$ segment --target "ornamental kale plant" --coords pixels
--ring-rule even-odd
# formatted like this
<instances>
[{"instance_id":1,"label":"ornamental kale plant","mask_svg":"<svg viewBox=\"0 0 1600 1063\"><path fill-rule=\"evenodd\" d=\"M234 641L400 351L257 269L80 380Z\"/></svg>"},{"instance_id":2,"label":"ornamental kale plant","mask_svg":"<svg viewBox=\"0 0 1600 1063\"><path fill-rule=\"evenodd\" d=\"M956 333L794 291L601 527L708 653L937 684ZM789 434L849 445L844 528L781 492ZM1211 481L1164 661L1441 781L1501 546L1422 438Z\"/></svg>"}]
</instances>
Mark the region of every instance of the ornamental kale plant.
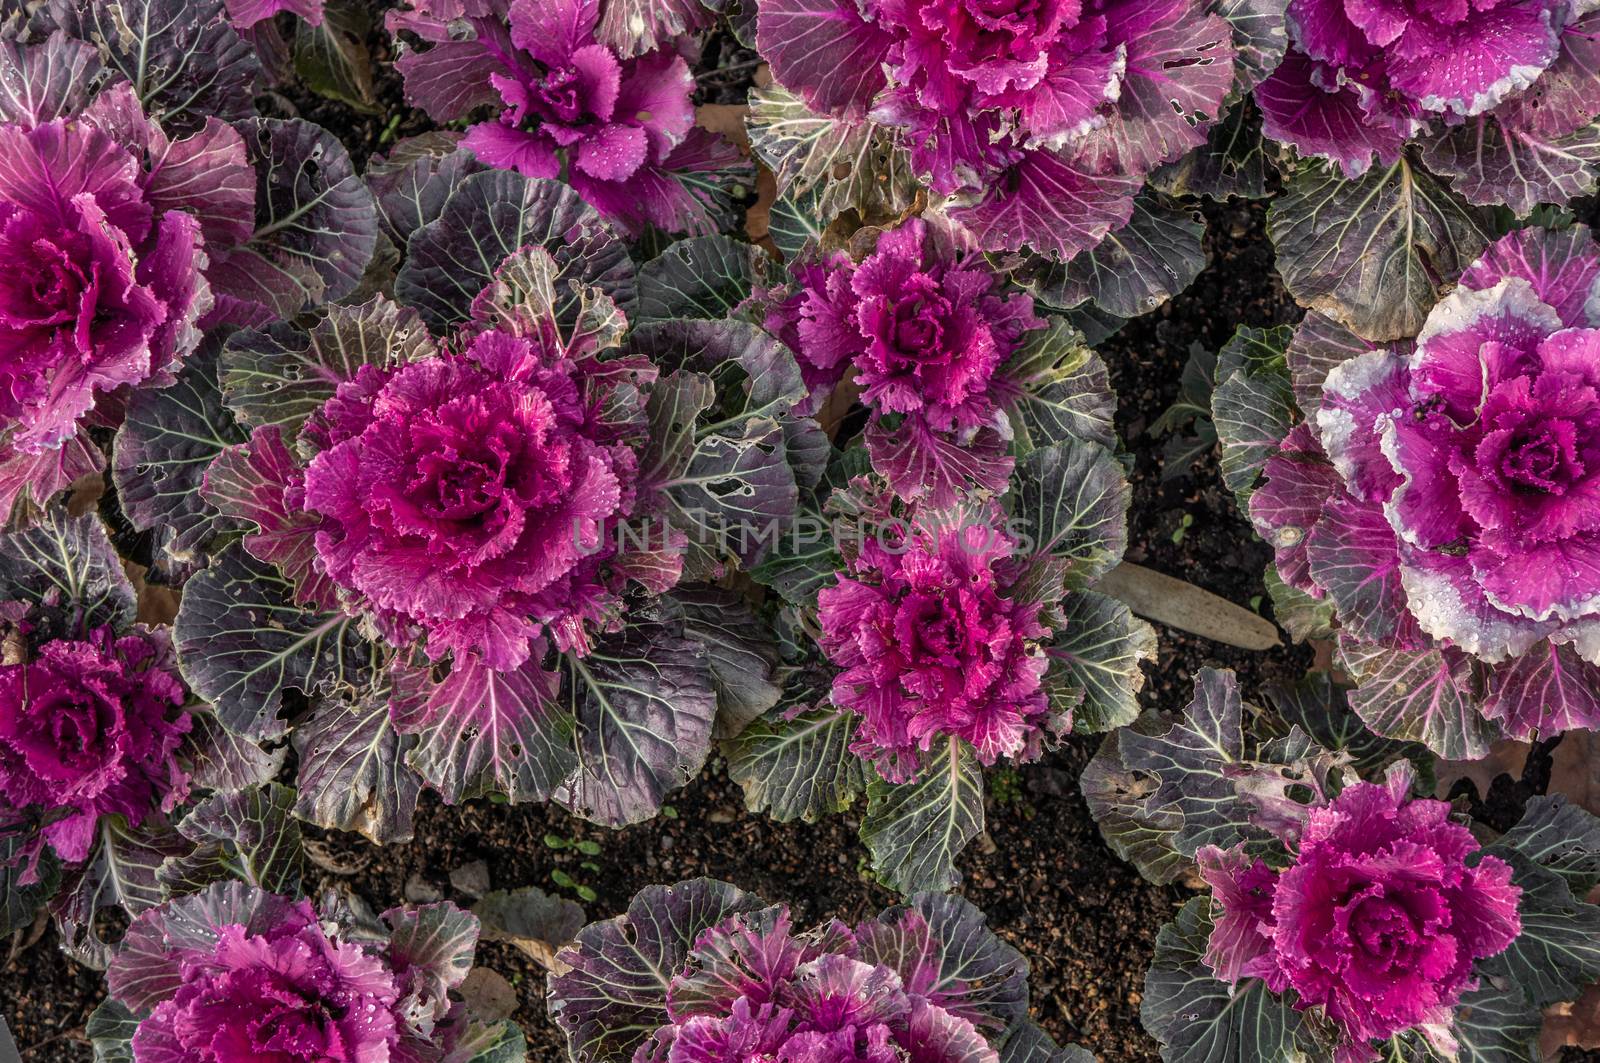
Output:
<instances>
[{"instance_id":1,"label":"ornamental kale plant","mask_svg":"<svg viewBox=\"0 0 1600 1063\"><path fill-rule=\"evenodd\" d=\"M709 1063L737 1059L907 1059L936 1063L995 1063L1001 1059L1046 1058L1074 1063L1094 1058L1078 1046L1059 1047L1028 1018L1028 961L986 927L982 913L961 898L924 894L853 927L835 920L806 932L795 929L788 906L770 904L727 883L704 878L641 890L622 916L591 924L560 955L568 970L550 977L549 1013L566 1034L569 1058L608 1063Z\"/></svg>"},{"instance_id":2,"label":"ornamental kale plant","mask_svg":"<svg viewBox=\"0 0 1600 1063\"><path fill-rule=\"evenodd\" d=\"M188 500L209 565L186 582L175 628L184 675L232 733L255 742L289 737L298 753L298 815L385 841L407 839L420 789L431 785L449 803L492 792L516 801L555 800L594 820L618 825L647 818L703 765L712 741L777 703L770 639L747 602L704 583L760 561L798 510L800 485L815 483L826 441L815 421L790 414L806 396L794 355L750 323L680 318L636 271L625 244L568 186L482 167L447 139L379 162L378 200L390 232L408 248L390 298L330 307L306 326L277 323L232 333L211 365L218 419L236 441L218 449Z\"/></svg>"},{"instance_id":3,"label":"ornamental kale plant","mask_svg":"<svg viewBox=\"0 0 1600 1063\"><path fill-rule=\"evenodd\" d=\"M522 1034L510 1021L484 1023L451 995L472 969L479 927L476 918L447 902L385 912L378 927L356 925L325 909L321 919L309 903L229 881L147 911L133 922L108 973L110 998L89 1025L98 1053L121 1052L124 1058L205 1063L244 1063L268 1059L290 1063L379 1063L386 1060L444 1061L521 1056Z\"/></svg>"},{"instance_id":4,"label":"ornamental kale plant","mask_svg":"<svg viewBox=\"0 0 1600 1063\"><path fill-rule=\"evenodd\" d=\"M779 177L780 192L804 193L824 180L838 157L873 161L834 192L838 208L891 213L924 181L948 217L983 251L1033 251L1065 261L1092 250L1110 233L1134 219L1135 199L1150 171L1205 142L1207 128L1218 119L1235 80L1235 40L1228 20L1186 0L1151 3L980 3L963 0L888 0L863 4L825 0L764 0L758 7L757 46L771 66L778 87L756 93L751 135L757 152Z\"/></svg>"},{"instance_id":5,"label":"ornamental kale plant","mask_svg":"<svg viewBox=\"0 0 1600 1063\"><path fill-rule=\"evenodd\" d=\"M248 95L255 68L231 50L245 46L222 18L220 2L168 10L152 4L137 32L123 27L103 50L106 20L127 15L107 3L41 11L10 40L0 33L0 77L8 87L0 109L0 248L16 267L0 283L0 448L0 518L12 513L20 499L41 503L105 463L95 432L118 428L139 391L170 386L202 340L202 329L292 313L353 291L373 253L377 234L373 198L353 175L346 151L327 133L309 123L252 117ZM129 516L141 528L155 527L158 515L136 503ZM227 92L242 85L243 105Z\"/></svg>"},{"instance_id":6,"label":"ornamental kale plant","mask_svg":"<svg viewBox=\"0 0 1600 1063\"><path fill-rule=\"evenodd\" d=\"M1600 725L1600 644L1596 644L1595 523L1589 515L1600 427L1594 408L1600 352L1600 252L1586 227L1525 229L1504 237L1462 275L1459 286L1433 309L1416 339L1387 347L1364 344L1319 315L1310 315L1290 337L1285 329L1218 388L1214 400L1226 469L1261 535L1274 546L1278 598L1310 634L1337 628L1341 659L1357 683L1351 706L1379 734L1423 742L1445 758L1481 758L1498 735L1527 738Z\"/></svg>"},{"instance_id":7,"label":"ornamental kale plant","mask_svg":"<svg viewBox=\"0 0 1600 1063\"><path fill-rule=\"evenodd\" d=\"M1520 823L1491 844L1481 844L1446 803L1417 794L1417 774L1400 749L1357 737L1325 678L1274 695L1287 731L1250 749L1242 724L1244 712L1232 674L1207 669L1196 679L1195 700L1175 722L1152 718L1109 738L1084 777L1084 790L1110 844L1161 881L1196 863L1211 895L1192 898L1159 935L1140 1016L1170 1062L1205 1059L1215 1043L1237 1044L1242 1058L1444 1059L1466 1050L1531 1060L1545 1006L1574 998L1600 977L1600 952L1593 947L1600 909L1582 900L1600 877L1599 820L1560 797L1534 797ZM1299 726L1303 721L1328 737L1357 738L1355 743L1332 753ZM1381 781L1361 781L1356 768Z\"/></svg>"},{"instance_id":8,"label":"ornamental kale plant","mask_svg":"<svg viewBox=\"0 0 1600 1063\"><path fill-rule=\"evenodd\" d=\"M482 162L537 178L565 177L582 198L625 235L639 236L650 226L666 232L704 234L723 228L733 197L744 196L754 175L733 147L695 124L692 77L677 36L708 24L708 12L693 4L636 5L596 0L413 0L387 16L388 29L419 45L398 59L408 98L439 123L450 123L485 105L498 108L498 117L472 125L461 143Z\"/></svg>"}]
</instances>

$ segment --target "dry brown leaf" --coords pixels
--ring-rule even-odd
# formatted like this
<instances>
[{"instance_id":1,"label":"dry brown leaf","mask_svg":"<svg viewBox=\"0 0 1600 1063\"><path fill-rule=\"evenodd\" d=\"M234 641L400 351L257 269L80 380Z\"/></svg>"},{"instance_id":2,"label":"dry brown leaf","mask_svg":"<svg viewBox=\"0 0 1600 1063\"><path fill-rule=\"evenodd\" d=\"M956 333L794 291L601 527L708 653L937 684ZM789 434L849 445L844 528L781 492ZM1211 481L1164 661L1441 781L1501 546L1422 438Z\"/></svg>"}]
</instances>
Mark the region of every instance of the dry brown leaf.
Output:
<instances>
[{"instance_id":1,"label":"dry brown leaf","mask_svg":"<svg viewBox=\"0 0 1600 1063\"><path fill-rule=\"evenodd\" d=\"M1123 601L1135 614L1149 620L1225 644L1258 651L1271 649L1281 644L1278 629L1267 619L1192 584L1125 561L1105 576L1095 589Z\"/></svg>"},{"instance_id":2,"label":"dry brown leaf","mask_svg":"<svg viewBox=\"0 0 1600 1063\"><path fill-rule=\"evenodd\" d=\"M1540 1052L1545 1059L1555 1059L1562 1048L1569 1046L1592 1050L1600 1049L1600 984L1590 987L1577 1001L1554 1005L1544 1012L1544 1024L1539 1037Z\"/></svg>"},{"instance_id":3,"label":"dry brown leaf","mask_svg":"<svg viewBox=\"0 0 1600 1063\"><path fill-rule=\"evenodd\" d=\"M457 990L475 1018L481 1022L492 1023L507 1019L517 1010L519 999L516 989L501 975L486 967L475 967L468 974Z\"/></svg>"}]
</instances>

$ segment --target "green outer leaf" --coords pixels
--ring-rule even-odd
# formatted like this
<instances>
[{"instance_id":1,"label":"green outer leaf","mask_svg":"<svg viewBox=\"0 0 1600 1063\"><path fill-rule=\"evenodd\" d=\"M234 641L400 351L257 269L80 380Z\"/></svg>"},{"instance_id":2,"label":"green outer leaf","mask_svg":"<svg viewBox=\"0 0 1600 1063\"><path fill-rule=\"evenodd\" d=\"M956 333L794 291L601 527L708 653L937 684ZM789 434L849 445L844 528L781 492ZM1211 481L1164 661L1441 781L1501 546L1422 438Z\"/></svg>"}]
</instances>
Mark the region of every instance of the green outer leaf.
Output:
<instances>
[{"instance_id":1,"label":"green outer leaf","mask_svg":"<svg viewBox=\"0 0 1600 1063\"><path fill-rule=\"evenodd\" d=\"M1095 1063L1096 1057L1089 1051L1075 1044L1059 1045L1044 1031L1030 1020L1024 1020L1008 1032L999 1056L999 1063Z\"/></svg>"},{"instance_id":2,"label":"green outer leaf","mask_svg":"<svg viewBox=\"0 0 1600 1063\"><path fill-rule=\"evenodd\" d=\"M1522 931L1505 951L1478 964L1478 970L1518 988L1536 1008L1574 999L1589 985L1600 980L1600 907L1575 899L1562 876L1534 861L1520 850L1502 841L1484 850L1512 865L1512 881L1523 890L1518 907Z\"/></svg>"},{"instance_id":3,"label":"green outer leaf","mask_svg":"<svg viewBox=\"0 0 1600 1063\"><path fill-rule=\"evenodd\" d=\"M1511 846L1565 880L1574 896L1583 898L1600 882L1600 819L1582 807L1570 803L1564 795L1556 795L1530 797L1521 820L1500 839L1500 844Z\"/></svg>"},{"instance_id":4,"label":"green outer leaf","mask_svg":"<svg viewBox=\"0 0 1600 1063\"><path fill-rule=\"evenodd\" d=\"M742 733L721 745L730 778L743 788L747 808L752 812L764 811L779 823L799 819L809 823L849 807L867 789L870 767L849 749L856 717L847 711L819 708L785 719L793 704L783 703L774 711L750 724Z\"/></svg>"},{"instance_id":5,"label":"green outer leaf","mask_svg":"<svg viewBox=\"0 0 1600 1063\"><path fill-rule=\"evenodd\" d=\"M132 1038L140 1020L127 1008L113 999L108 997L92 1012L86 1024L84 1033L92 1045L95 1063L133 1063Z\"/></svg>"},{"instance_id":6,"label":"green outer leaf","mask_svg":"<svg viewBox=\"0 0 1600 1063\"><path fill-rule=\"evenodd\" d=\"M1289 374L1283 356L1294 332L1288 325L1264 330L1242 325L1219 353L1212 402L1213 421L1220 444L1220 465L1224 482L1245 507L1261 471L1291 429L1296 413Z\"/></svg>"},{"instance_id":7,"label":"green outer leaf","mask_svg":"<svg viewBox=\"0 0 1600 1063\"><path fill-rule=\"evenodd\" d=\"M750 295L769 258L759 247L721 235L694 237L671 244L655 258L641 265L638 275L639 303L636 322L679 318L723 319Z\"/></svg>"},{"instance_id":8,"label":"green outer leaf","mask_svg":"<svg viewBox=\"0 0 1600 1063\"><path fill-rule=\"evenodd\" d=\"M1127 547L1127 515L1132 493L1123 469L1111 451L1097 444L1071 439L1031 452L1019 461L1012 478L1014 515L1032 540L1032 550L1066 559L1072 564L1067 576L1068 589L1090 586L1118 563Z\"/></svg>"},{"instance_id":9,"label":"green outer leaf","mask_svg":"<svg viewBox=\"0 0 1600 1063\"><path fill-rule=\"evenodd\" d=\"M229 445L245 442L248 436L224 405L217 378L222 334L213 331L185 361L173 387L136 390L129 402L126 416L114 439L112 473L120 507L135 529L159 531L162 551L178 562L193 562L199 549L226 522L199 494L206 467Z\"/></svg>"},{"instance_id":10,"label":"green outer leaf","mask_svg":"<svg viewBox=\"0 0 1600 1063\"><path fill-rule=\"evenodd\" d=\"M195 806L177 825L178 832L195 846L191 853L166 858L157 874L162 886L170 896L200 892L213 882L235 879L278 895L293 896L299 894L304 860L299 822L293 815L296 793L287 787L274 783L230 794L215 794Z\"/></svg>"},{"instance_id":11,"label":"green outer leaf","mask_svg":"<svg viewBox=\"0 0 1600 1063\"><path fill-rule=\"evenodd\" d=\"M1235 988L1213 977L1203 960L1211 929L1208 897L1193 897L1186 902L1174 921L1163 926L1157 936L1154 959L1146 975L1140 1017L1145 1029L1161 1042L1163 1063L1301 1063L1307 1057L1300 1041L1303 1021L1287 1002L1275 998L1261 981L1252 979Z\"/></svg>"},{"instance_id":12,"label":"green outer leaf","mask_svg":"<svg viewBox=\"0 0 1600 1063\"><path fill-rule=\"evenodd\" d=\"M1089 590L1069 595L1062 604L1065 621L1046 651L1054 666L1059 666L1072 686L1084 692L1084 699L1075 710L1071 728L1074 733L1099 733L1132 723L1139 714L1137 696L1144 683L1142 663L1156 659L1157 638L1151 625L1135 617L1123 602Z\"/></svg>"},{"instance_id":13,"label":"green outer leaf","mask_svg":"<svg viewBox=\"0 0 1600 1063\"><path fill-rule=\"evenodd\" d=\"M819 206L822 192L813 190L805 193L779 195L769 210L769 236L786 260L792 260L808 242L815 243L820 241L831 220L822 216Z\"/></svg>"},{"instance_id":14,"label":"green outer leaf","mask_svg":"<svg viewBox=\"0 0 1600 1063\"><path fill-rule=\"evenodd\" d=\"M236 542L217 556L209 568L191 578L185 587L173 632L182 674L196 693L214 705L218 719L234 733L259 738L281 736L287 726L279 716L284 689L294 688L309 696L325 690L363 687L375 670L380 649L359 633L359 621L341 614L316 612L294 605L292 585L271 566L254 559Z\"/></svg>"},{"instance_id":15,"label":"green outer leaf","mask_svg":"<svg viewBox=\"0 0 1600 1063\"><path fill-rule=\"evenodd\" d=\"M121 907L131 918L159 904L165 896L157 875L164 858L186 852L188 845L163 819L154 816L138 827L130 827L121 815L102 815L96 827L97 840L86 863L67 872L61 890L51 902L64 952L79 962L96 969L105 969L117 947L101 935L104 928L97 917L105 907Z\"/></svg>"},{"instance_id":16,"label":"green outer leaf","mask_svg":"<svg viewBox=\"0 0 1600 1063\"><path fill-rule=\"evenodd\" d=\"M960 739L948 738L923 758L923 771L916 781L895 785L874 777L867 786L867 809L860 828L861 837L871 853L873 869L885 885L903 894L949 890L961 881L954 862L959 852L984 828L983 774L974 752Z\"/></svg>"},{"instance_id":17,"label":"green outer leaf","mask_svg":"<svg viewBox=\"0 0 1600 1063\"><path fill-rule=\"evenodd\" d=\"M1205 224L1197 209L1183 210L1148 189L1135 200L1130 221L1111 232L1099 243L1062 264L1040 255L1036 260L1041 272L1022 282L1048 306L1069 309L1091 300L1102 310L1125 319L1148 313L1187 288L1205 267L1207 259L1203 243Z\"/></svg>"},{"instance_id":18,"label":"green outer leaf","mask_svg":"<svg viewBox=\"0 0 1600 1063\"><path fill-rule=\"evenodd\" d=\"M507 1020L490 1025L473 1022L461 1038L442 1059L440 1063L526 1063L528 1051L524 1034L515 1022Z\"/></svg>"},{"instance_id":19,"label":"green outer leaf","mask_svg":"<svg viewBox=\"0 0 1600 1063\"><path fill-rule=\"evenodd\" d=\"M1286 724L1299 727L1321 746L1334 751L1347 751L1353 759L1353 766L1365 779L1380 780L1389 765L1400 759L1408 759L1421 770L1431 772L1433 758L1421 744L1393 740L1374 734L1348 706L1348 688L1337 684L1328 670L1312 670L1292 683L1278 681L1267 685L1262 693Z\"/></svg>"},{"instance_id":20,"label":"green outer leaf","mask_svg":"<svg viewBox=\"0 0 1600 1063\"><path fill-rule=\"evenodd\" d=\"M1384 341L1415 336L1433 305L1489 244L1489 220L1485 211L1469 206L1434 177L1403 158L1390 166L1375 166L1360 178L1346 179L1335 165L1305 162L1294 171L1268 213L1268 231L1277 253L1277 265L1289 292L1304 306L1331 316L1365 339Z\"/></svg>"},{"instance_id":21,"label":"green outer leaf","mask_svg":"<svg viewBox=\"0 0 1600 1063\"><path fill-rule=\"evenodd\" d=\"M61 882L61 866L53 851L46 845L39 858L38 881L28 886L17 886L14 880L20 876L21 866L12 863L25 842L38 836L27 830L13 830L9 828L0 837L0 941L31 926L41 906L54 895Z\"/></svg>"},{"instance_id":22,"label":"green outer leaf","mask_svg":"<svg viewBox=\"0 0 1600 1063\"><path fill-rule=\"evenodd\" d=\"M63 505L46 510L40 521L26 530L0 535L0 583L5 598L24 601L34 606L28 621L35 626L31 636L38 639L81 638L92 628L107 624L117 627L134 621L135 596L101 520L93 513L71 518Z\"/></svg>"},{"instance_id":23,"label":"green outer leaf","mask_svg":"<svg viewBox=\"0 0 1600 1063\"><path fill-rule=\"evenodd\" d=\"M1047 329L1026 332L1021 345L999 374L1021 390L1009 410L1018 455L1073 437L1113 448L1116 443L1114 424L1115 399L1110 390L1108 370L1099 356L1085 344L1082 334L1063 318L1051 315Z\"/></svg>"},{"instance_id":24,"label":"green outer leaf","mask_svg":"<svg viewBox=\"0 0 1600 1063\"><path fill-rule=\"evenodd\" d=\"M1231 198L1262 199L1267 198L1269 174L1268 143L1262 133L1260 116L1252 100L1247 98L1237 103L1208 132L1206 142L1179 159L1160 168L1151 175L1151 184L1170 195L1200 195L1215 199Z\"/></svg>"},{"instance_id":25,"label":"green outer leaf","mask_svg":"<svg viewBox=\"0 0 1600 1063\"><path fill-rule=\"evenodd\" d=\"M412 838L412 819L423 783L407 758L420 741L416 735L399 735L391 720L387 689L366 691L354 701L332 696L321 699L307 721L296 727L293 738L299 759L295 815L323 828L354 831L379 844L408 841Z\"/></svg>"},{"instance_id":26,"label":"green outer leaf","mask_svg":"<svg viewBox=\"0 0 1600 1063\"><path fill-rule=\"evenodd\" d=\"M321 25L314 26L303 19L297 20L293 49L295 72L306 86L319 95L343 102L360 112L370 114L379 113L373 82L372 57L365 42L371 27L371 18L366 8L358 3L333 1L325 5Z\"/></svg>"},{"instance_id":27,"label":"green outer leaf","mask_svg":"<svg viewBox=\"0 0 1600 1063\"><path fill-rule=\"evenodd\" d=\"M308 417L333 396L339 384L354 378L363 366L391 367L432 357L438 352L417 312L379 295L358 306L333 305L306 331L284 321L236 333L225 343L220 362L221 387L228 405L247 426L282 425L285 440L292 440Z\"/></svg>"},{"instance_id":28,"label":"green outer leaf","mask_svg":"<svg viewBox=\"0 0 1600 1063\"><path fill-rule=\"evenodd\" d=\"M745 597L726 588L690 585L677 587L670 599L683 609L685 634L704 645L717 700L717 715L713 738L720 739L732 737L776 705L783 691L773 680L779 657L769 628L755 613Z\"/></svg>"},{"instance_id":29,"label":"green outer leaf","mask_svg":"<svg viewBox=\"0 0 1600 1063\"><path fill-rule=\"evenodd\" d=\"M1178 881L1193 865L1192 860L1176 848L1177 833L1183 822L1181 814L1169 809L1147 809L1146 800L1159 784L1146 774L1125 768L1120 750L1120 736L1129 732L1114 730L1109 732L1080 776L1080 787L1104 841L1116 855L1132 864L1146 880L1163 885ZM1133 725L1146 733L1161 726L1158 718L1146 717Z\"/></svg>"},{"instance_id":30,"label":"green outer leaf","mask_svg":"<svg viewBox=\"0 0 1600 1063\"><path fill-rule=\"evenodd\" d=\"M1273 607L1273 618L1297 643L1310 639L1327 639L1335 636L1335 604L1329 597L1318 599L1284 582L1275 565L1269 564L1264 572L1263 580Z\"/></svg>"},{"instance_id":31,"label":"green outer leaf","mask_svg":"<svg viewBox=\"0 0 1600 1063\"><path fill-rule=\"evenodd\" d=\"M1537 1042L1545 1019L1539 1009L1531 1005L1515 987L1486 981L1479 988L1463 995L1456 1008L1451 1031L1460 1046L1454 1063L1537 1063L1543 1058Z\"/></svg>"}]
</instances>

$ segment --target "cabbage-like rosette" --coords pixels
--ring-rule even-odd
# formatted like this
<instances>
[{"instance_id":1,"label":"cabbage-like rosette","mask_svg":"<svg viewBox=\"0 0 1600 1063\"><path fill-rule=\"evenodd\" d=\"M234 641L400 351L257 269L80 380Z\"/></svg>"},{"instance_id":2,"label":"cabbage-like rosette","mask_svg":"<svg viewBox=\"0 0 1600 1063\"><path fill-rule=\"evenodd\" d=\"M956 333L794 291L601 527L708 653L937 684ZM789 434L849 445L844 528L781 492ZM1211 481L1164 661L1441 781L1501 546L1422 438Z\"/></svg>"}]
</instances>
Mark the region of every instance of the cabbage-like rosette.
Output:
<instances>
[{"instance_id":1,"label":"cabbage-like rosette","mask_svg":"<svg viewBox=\"0 0 1600 1063\"><path fill-rule=\"evenodd\" d=\"M1600 507L1600 250L1584 227L1521 230L1498 240L1429 315L1414 344L1370 349L1336 363L1312 392L1316 414L1295 427L1263 467L1264 479L1248 503L1258 531L1275 547L1278 572L1290 586L1335 603L1345 638L1412 654L1437 649L1466 668L1468 682L1449 686L1510 734L1520 737L1600 724Z\"/></svg>"},{"instance_id":2,"label":"cabbage-like rosette","mask_svg":"<svg viewBox=\"0 0 1600 1063\"><path fill-rule=\"evenodd\" d=\"M1027 961L986 927L982 913L960 898L925 893L854 926L834 919L809 929L797 928L788 905L771 905L726 883L701 879L643 889L618 918L592 923L562 952L563 972L551 976L547 999L551 1015L567 1036L569 1057L607 1063L713 1063L731 1058L814 1059L906 1059L937 1063L997 1063L1008 1036L1036 1039L1042 1051L1064 1052L1027 1020ZM650 935L657 977L635 981L647 960L629 944L639 933Z\"/></svg>"},{"instance_id":3,"label":"cabbage-like rosette","mask_svg":"<svg viewBox=\"0 0 1600 1063\"><path fill-rule=\"evenodd\" d=\"M608 17L600 0L415 0L387 16L389 31L421 41L426 47L407 50L397 62L409 99L440 123L456 121L484 104L496 108L495 118L470 125L462 144L484 163L538 178L563 178L616 228L636 237L652 226L668 232L710 233L717 230L719 208L707 189L734 177L751 177L737 151L694 123L693 80L687 60L667 40L640 55L604 31Z\"/></svg>"},{"instance_id":4,"label":"cabbage-like rosette","mask_svg":"<svg viewBox=\"0 0 1600 1063\"><path fill-rule=\"evenodd\" d=\"M1407 142L1422 141L1428 165L1452 180L1457 190L1473 203L1508 203L1524 214L1541 200L1563 201L1594 187L1593 155L1573 139L1600 114L1600 73L1594 63L1600 12L1558 0L1493 0L1464 6L1432 0L1392 0L1362 4L1331 0L1291 0L1286 12L1290 51L1254 92L1266 134L1305 155L1331 159L1353 178L1376 162L1395 163ZM1550 165L1528 164L1539 157L1550 157Z\"/></svg>"},{"instance_id":5,"label":"cabbage-like rosette","mask_svg":"<svg viewBox=\"0 0 1600 1063\"><path fill-rule=\"evenodd\" d=\"M12 89L0 107L0 258L8 264L0 288L0 519L25 492L39 502L101 466L102 458L86 430L118 423L127 397L134 388L166 386L200 339L199 321L213 306L205 247L212 238L236 227L234 193L240 192L247 232L255 187L239 133L214 119L187 137L173 139L143 114L132 86L122 82L95 93L105 77L95 48L58 33L33 46L0 40L0 76Z\"/></svg>"},{"instance_id":6,"label":"cabbage-like rosette","mask_svg":"<svg viewBox=\"0 0 1600 1063\"><path fill-rule=\"evenodd\" d=\"M1131 217L1134 198L1149 171L1203 143L1233 84L1235 55L1228 23L1190 0L1093 0L1089 3L970 0L765 0L759 5L757 42L779 83L812 110L852 126L869 121L891 129L914 169L943 200L948 214L986 251L1030 249L1065 260L1092 246Z\"/></svg>"},{"instance_id":7,"label":"cabbage-like rosette","mask_svg":"<svg viewBox=\"0 0 1600 1063\"><path fill-rule=\"evenodd\" d=\"M870 413L864 437L874 465L903 499L947 507L975 490L1003 491L1014 464L1006 449L1013 433L1002 403L1017 392L1000 371L1032 331L1047 327L1027 293L1012 289L943 224L915 218L881 234L858 263L844 252L808 251L793 264L789 282L757 293L754 302L766 328L796 352L810 395L803 410L816 411L848 375Z\"/></svg>"}]
</instances>

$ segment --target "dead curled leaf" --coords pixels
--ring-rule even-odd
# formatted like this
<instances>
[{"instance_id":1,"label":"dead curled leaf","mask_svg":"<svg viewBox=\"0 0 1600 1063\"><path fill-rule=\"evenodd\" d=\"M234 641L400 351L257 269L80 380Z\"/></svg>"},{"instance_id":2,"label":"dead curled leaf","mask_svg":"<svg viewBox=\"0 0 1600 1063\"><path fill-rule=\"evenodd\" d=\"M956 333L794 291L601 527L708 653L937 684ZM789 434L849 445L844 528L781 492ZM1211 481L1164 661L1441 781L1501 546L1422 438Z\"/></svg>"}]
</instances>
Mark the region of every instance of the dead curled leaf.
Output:
<instances>
[{"instance_id":1,"label":"dead curled leaf","mask_svg":"<svg viewBox=\"0 0 1600 1063\"><path fill-rule=\"evenodd\" d=\"M557 956L561 948L573 940L586 921L583 909L573 901L549 895L533 886L515 890L490 892L473 907L473 914L480 920L480 940L492 942L505 942L517 948L538 964L553 973L562 973L569 968Z\"/></svg>"}]
</instances>

